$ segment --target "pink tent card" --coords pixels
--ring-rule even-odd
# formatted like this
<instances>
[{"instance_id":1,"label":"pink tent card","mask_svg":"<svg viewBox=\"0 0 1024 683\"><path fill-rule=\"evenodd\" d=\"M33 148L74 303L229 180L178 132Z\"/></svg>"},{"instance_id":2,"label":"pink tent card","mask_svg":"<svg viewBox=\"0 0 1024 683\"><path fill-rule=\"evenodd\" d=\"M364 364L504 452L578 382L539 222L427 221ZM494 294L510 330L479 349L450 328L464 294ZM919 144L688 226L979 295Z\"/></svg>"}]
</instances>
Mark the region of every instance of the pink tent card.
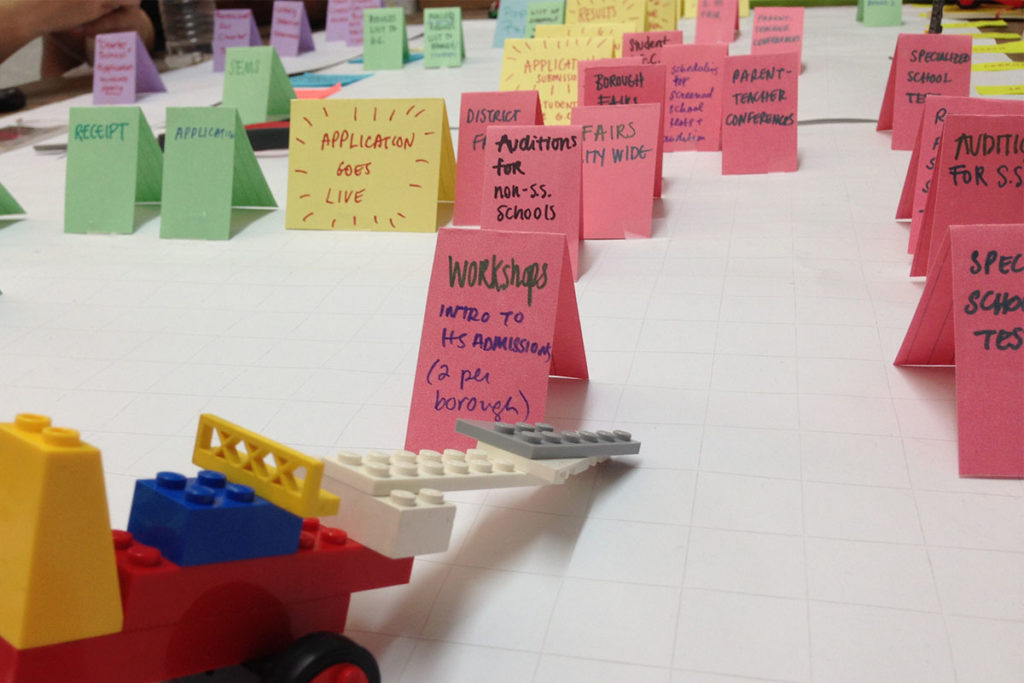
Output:
<instances>
[{"instance_id":1,"label":"pink tent card","mask_svg":"<svg viewBox=\"0 0 1024 683\"><path fill-rule=\"evenodd\" d=\"M566 241L562 234L537 232L528 233L447 228L439 230L428 292L405 445L410 450L473 447L474 440L454 434L456 418L482 419L514 423L543 421L550 375L587 379L588 374L574 286L569 271Z\"/></svg>"},{"instance_id":2,"label":"pink tent card","mask_svg":"<svg viewBox=\"0 0 1024 683\"><path fill-rule=\"evenodd\" d=\"M165 87L154 64L140 38L136 32L98 34L95 39L93 86L93 104L134 104L139 93L166 92Z\"/></svg>"},{"instance_id":3,"label":"pink tent card","mask_svg":"<svg viewBox=\"0 0 1024 683\"><path fill-rule=\"evenodd\" d=\"M892 150L912 150L925 100L928 95L969 95L971 68L972 42L970 35L942 34L899 34L877 125L877 130L892 130Z\"/></svg>"},{"instance_id":4,"label":"pink tent card","mask_svg":"<svg viewBox=\"0 0 1024 683\"><path fill-rule=\"evenodd\" d=\"M660 64L636 65L597 64L585 60L578 63L578 103L582 106L597 106L656 103L663 111L665 99L665 79L666 67ZM660 116L655 159L656 168L653 194L660 198L662 190L663 140L663 122Z\"/></svg>"},{"instance_id":5,"label":"pink tent card","mask_svg":"<svg viewBox=\"0 0 1024 683\"><path fill-rule=\"evenodd\" d=\"M237 9L235 10L216 10L215 17L213 48L213 60L214 72L223 72L225 68L226 52L227 47L236 47L259 46L263 44L251 9Z\"/></svg>"},{"instance_id":6,"label":"pink tent card","mask_svg":"<svg viewBox=\"0 0 1024 683\"><path fill-rule=\"evenodd\" d=\"M370 9L379 8L383 6L382 0L348 0L351 6L351 12L349 20L349 27L347 45L363 45L363 9Z\"/></svg>"},{"instance_id":7,"label":"pink tent card","mask_svg":"<svg viewBox=\"0 0 1024 683\"><path fill-rule=\"evenodd\" d=\"M725 59L729 48L724 44L708 44L704 45L671 45L661 49L661 61L666 65L666 83L664 129L664 151L670 152L683 150L716 151L721 148L722 97Z\"/></svg>"},{"instance_id":8,"label":"pink tent card","mask_svg":"<svg viewBox=\"0 0 1024 683\"><path fill-rule=\"evenodd\" d=\"M538 92L534 90L463 93L460 108L456 186L453 225L479 225L481 205L485 150L487 142L486 128L493 125L541 125L542 117Z\"/></svg>"},{"instance_id":9,"label":"pink tent card","mask_svg":"<svg viewBox=\"0 0 1024 683\"><path fill-rule=\"evenodd\" d=\"M898 366L911 365L954 365L954 353L952 281L952 272L950 262L950 242L947 234L934 260L930 265L925 287L894 363Z\"/></svg>"},{"instance_id":10,"label":"pink tent card","mask_svg":"<svg viewBox=\"0 0 1024 683\"><path fill-rule=\"evenodd\" d=\"M1024 478L1024 328L1021 324L1024 288L1024 224L999 225L956 225L950 230L956 357L956 387L959 454L960 476Z\"/></svg>"},{"instance_id":11,"label":"pink tent card","mask_svg":"<svg viewBox=\"0 0 1024 683\"><path fill-rule=\"evenodd\" d=\"M655 64L660 63L660 49L668 45L678 45L683 43L682 30L664 30L666 31L628 32L623 34L622 47L622 57L640 57L643 64Z\"/></svg>"},{"instance_id":12,"label":"pink tent card","mask_svg":"<svg viewBox=\"0 0 1024 683\"><path fill-rule=\"evenodd\" d=\"M738 18L738 0L698 0L697 20L695 42L699 44L714 43L732 43L739 27Z\"/></svg>"},{"instance_id":13,"label":"pink tent card","mask_svg":"<svg viewBox=\"0 0 1024 683\"><path fill-rule=\"evenodd\" d=\"M803 34L804 14L804 7L756 7L753 12L751 54L773 53L795 51L801 55Z\"/></svg>"},{"instance_id":14,"label":"pink tent card","mask_svg":"<svg viewBox=\"0 0 1024 683\"><path fill-rule=\"evenodd\" d=\"M482 182L481 227L486 229L565 234L567 241L572 281L578 277L578 258L581 227L582 139L580 126L492 126L488 128Z\"/></svg>"},{"instance_id":15,"label":"pink tent card","mask_svg":"<svg viewBox=\"0 0 1024 683\"><path fill-rule=\"evenodd\" d=\"M655 161L662 108L657 102L609 107L595 106L576 107L573 111L571 124L581 126L583 147L582 192L583 200L583 239L618 239L636 237L650 237L653 205L652 189L655 178Z\"/></svg>"},{"instance_id":16,"label":"pink tent card","mask_svg":"<svg viewBox=\"0 0 1024 683\"><path fill-rule=\"evenodd\" d=\"M795 52L726 57L722 133L722 174L789 172L797 171L797 83L800 67L799 56Z\"/></svg>"},{"instance_id":17,"label":"pink tent card","mask_svg":"<svg viewBox=\"0 0 1024 683\"><path fill-rule=\"evenodd\" d=\"M281 56L293 57L305 52L314 50L312 34L304 3L300 0L274 0L270 40L270 45L274 47Z\"/></svg>"}]
</instances>

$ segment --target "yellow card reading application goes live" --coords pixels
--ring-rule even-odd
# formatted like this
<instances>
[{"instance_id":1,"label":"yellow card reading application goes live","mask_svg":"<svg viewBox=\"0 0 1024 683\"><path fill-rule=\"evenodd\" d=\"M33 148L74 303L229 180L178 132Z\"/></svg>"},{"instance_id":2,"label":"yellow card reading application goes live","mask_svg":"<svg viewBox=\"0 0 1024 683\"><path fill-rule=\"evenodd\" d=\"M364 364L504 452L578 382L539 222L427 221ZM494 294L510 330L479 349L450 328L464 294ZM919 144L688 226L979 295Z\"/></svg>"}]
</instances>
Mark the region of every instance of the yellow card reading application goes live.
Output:
<instances>
[{"instance_id":1,"label":"yellow card reading application goes live","mask_svg":"<svg viewBox=\"0 0 1024 683\"><path fill-rule=\"evenodd\" d=\"M455 162L444 99L376 99L292 100L291 114L286 228L431 232L437 231L437 202L454 200Z\"/></svg>"}]
</instances>

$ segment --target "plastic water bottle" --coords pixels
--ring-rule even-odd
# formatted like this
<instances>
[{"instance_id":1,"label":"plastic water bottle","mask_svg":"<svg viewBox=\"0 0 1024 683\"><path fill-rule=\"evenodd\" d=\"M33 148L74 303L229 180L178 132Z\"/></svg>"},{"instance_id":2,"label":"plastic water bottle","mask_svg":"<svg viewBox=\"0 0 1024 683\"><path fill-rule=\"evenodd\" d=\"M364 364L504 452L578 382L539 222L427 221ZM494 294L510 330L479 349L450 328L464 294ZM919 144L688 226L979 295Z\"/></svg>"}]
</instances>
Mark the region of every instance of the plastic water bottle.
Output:
<instances>
[{"instance_id":1,"label":"plastic water bottle","mask_svg":"<svg viewBox=\"0 0 1024 683\"><path fill-rule=\"evenodd\" d=\"M159 0L159 9L165 35L168 66L180 66L200 61L212 53L215 5L214 0Z\"/></svg>"}]
</instances>

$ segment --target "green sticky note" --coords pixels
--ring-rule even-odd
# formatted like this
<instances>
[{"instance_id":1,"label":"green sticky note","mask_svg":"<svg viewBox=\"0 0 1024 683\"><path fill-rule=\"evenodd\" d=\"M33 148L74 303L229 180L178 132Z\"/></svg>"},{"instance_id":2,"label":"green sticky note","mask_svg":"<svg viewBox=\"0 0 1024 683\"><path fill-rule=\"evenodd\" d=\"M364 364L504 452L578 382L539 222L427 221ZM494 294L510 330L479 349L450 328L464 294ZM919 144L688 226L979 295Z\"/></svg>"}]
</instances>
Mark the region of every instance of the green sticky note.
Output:
<instances>
[{"instance_id":1,"label":"green sticky note","mask_svg":"<svg viewBox=\"0 0 1024 683\"><path fill-rule=\"evenodd\" d=\"M0 184L0 216L9 215L25 214L24 210L18 202L2 184Z\"/></svg>"},{"instance_id":2,"label":"green sticky note","mask_svg":"<svg viewBox=\"0 0 1024 683\"><path fill-rule=\"evenodd\" d=\"M465 56L465 52L462 23L461 8L457 7L424 9L425 45L424 68L448 67L460 67Z\"/></svg>"},{"instance_id":3,"label":"green sticky note","mask_svg":"<svg viewBox=\"0 0 1024 683\"><path fill-rule=\"evenodd\" d=\"M901 0L862 0L863 4L863 22L865 26L877 27L880 26L897 26L902 24L902 4Z\"/></svg>"},{"instance_id":4,"label":"green sticky note","mask_svg":"<svg viewBox=\"0 0 1024 683\"><path fill-rule=\"evenodd\" d=\"M236 109L227 107L181 107L167 109L167 128L165 137L163 187L160 236L164 238L217 239L225 240L231 237L231 206L262 207L277 207L276 203L256 159Z\"/></svg>"},{"instance_id":5,"label":"green sticky note","mask_svg":"<svg viewBox=\"0 0 1024 683\"><path fill-rule=\"evenodd\" d=\"M275 49L271 46L231 47L226 49L222 106L237 108L243 125L288 119L290 111L290 102L296 95Z\"/></svg>"},{"instance_id":6,"label":"green sticky note","mask_svg":"<svg viewBox=\"0 0 1024 683\"><path fill-rule=\"evenodd\" d=\"M66 172L65 209L65 233L114 233L129 234L134 231L135 202L159 202L161 195L162 153L139 107L73 107L70 112Z\"/></svg>"},{"instance_id":7,"label":"green sticky note","mask_svg":"<svg viewBox=\"0 0 1024 683\"><path fill-rule=\"evenodd\" d=\"M404 9L400 7L363 9L364 34L364 70L392 70L401 69L404 63L409 60L409 50L405 22Z\"/></svg>"},{"instance_id":8,"label":"green sticky note","mask_svg":"<svg viewBox=\"0 0 1024 683\"><path fill-rule=\"evenodd\" d=\"M557 25L564 24L564 18L565 4L564 0L552 1L531 2L527 3L526 33L525 37L530 38L535 37L535 26L542 24L553 24Z\"/></svg>"}]
</instances>

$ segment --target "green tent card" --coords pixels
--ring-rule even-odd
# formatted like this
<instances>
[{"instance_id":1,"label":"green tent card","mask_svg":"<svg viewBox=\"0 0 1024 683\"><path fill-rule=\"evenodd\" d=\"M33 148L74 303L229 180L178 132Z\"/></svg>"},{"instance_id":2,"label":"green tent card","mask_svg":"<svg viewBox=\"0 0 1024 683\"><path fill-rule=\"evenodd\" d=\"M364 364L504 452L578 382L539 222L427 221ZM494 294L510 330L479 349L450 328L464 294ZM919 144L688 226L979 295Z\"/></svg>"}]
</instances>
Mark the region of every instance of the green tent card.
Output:
<instances>
[{"instance_id":1,"label":"green tent card","mask_svg":"<svg viewBox=\"0 0 1024 683\"><path fill-rule=\"evenodd\" d=\"M404 11L402 7L363 9L364 35L364 70L394 70L401 69L404 63L409 60L409 52Z\"/></svg>"},{"instance_id":2,"label":"green tent card","mask_svg":"<svg viewBox=\"0 0 1024 683\"><path fill-rule=\"evenodd\" d=\"M24 210L18 202L2 184L0 184L0 216L25 214Z\"/></svg>"},{"instance_id":3,"label":"green tent card","mask_svg":"<svg viewBox=\"0 0 1024 683\"><path fill-rule=\"evenodd\" d=\"M873 27L884 26L897 26L902 24L902 5L901 0L863 0L862 20L864 25Z\"/></svg>"},{"instance_id":4,"label":"green tent card","mask_svg":"<svg viewBox=\"0 0 1024 683\"><path fill-rule=\"evenodd\" d=\"M65 233L114 233L129 234L134 231L135 202L159 202L161 195L162 153L140 108L133 106L74 107L70 111L66 172L65 209Z\"/></svg>"},{"instance_id":5,"label":"green tent card","mask_svg":"<svg viewBox=\"0 0 1024 683\"><path fill-rule=\"evenodd\" d=\"M462 23L461 8L457 7L445 7L424 9L425 45L424 68L453 67L460 67L465 57L465 52Z\"/></svg>"},{"instance_id":6,"label":"green tent card","mask_svg":"<svg viewBox=\"0 0 1024 683\"><path fill-rule=\"evenodd\" d=\"M211 239L227 240L231 235L231 206L262 207L277 207L276 203L259 166L237 111L228 107L180 107L167 109L167 125L164 154L163 194L160 236L164 238Z\"/></svg>"},{"instance_id":7,"label":"green tent card","mask_svg":"<svg viewBox=\"0 0 1024 683\"><path fill-rule=\"evenodd\" d=\"M565 23L564 19L565 5L564 0L557 0L555 1L546 1L530 2L527 4L526 25L526 33L525 37L530 38L535 37L535 26L543 24L551 24L560 25Z\"/></svg>"},{"instance_id":8,"label":"green tent card","mask_svg":"<svg viewBox=\"0 0 1024 683\"><path fill-rule=\"evenodd\" d=\"M290 102L296 95L275 49L270 46L231 47L226 50L222 106L236 108L244 125L288 118L290 111Z\"/></svg>"}]
</instances>

